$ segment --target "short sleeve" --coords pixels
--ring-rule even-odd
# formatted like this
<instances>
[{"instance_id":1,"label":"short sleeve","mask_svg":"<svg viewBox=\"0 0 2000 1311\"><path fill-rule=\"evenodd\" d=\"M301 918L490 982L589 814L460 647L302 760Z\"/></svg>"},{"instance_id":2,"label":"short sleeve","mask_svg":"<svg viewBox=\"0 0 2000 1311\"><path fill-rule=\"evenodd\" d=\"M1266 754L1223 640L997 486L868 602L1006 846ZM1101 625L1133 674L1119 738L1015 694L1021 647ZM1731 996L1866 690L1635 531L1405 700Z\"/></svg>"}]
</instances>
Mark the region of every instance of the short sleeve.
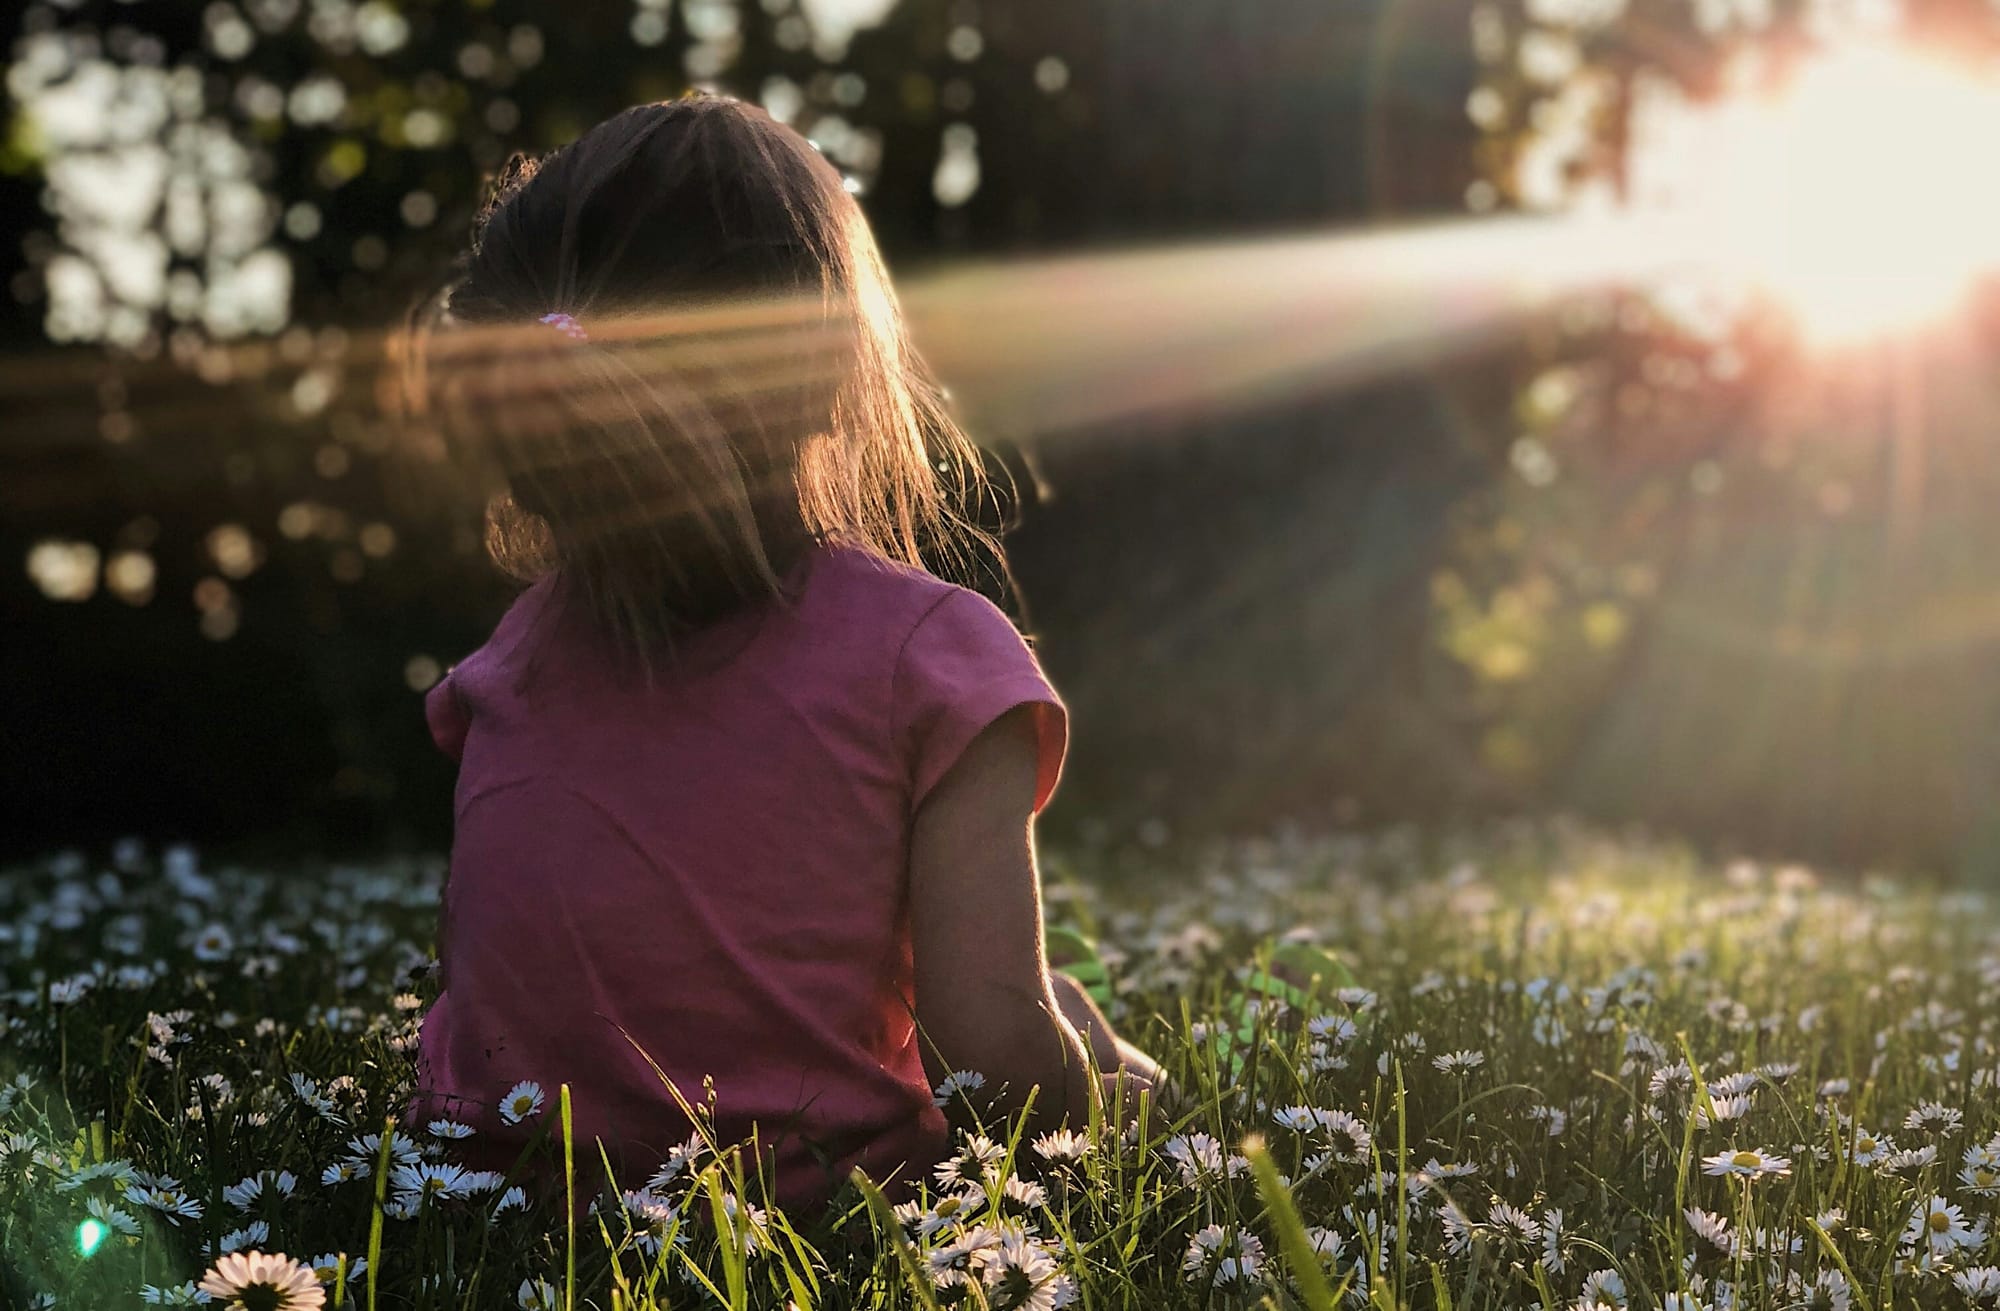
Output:
<instances>
[{"instance_id":1,"label":"short sleeve","mask_svg":"<svg viewBox=\"0 0 2000 1311\"><path fill-rule=\"evenodd\" d=\"M433 740L441 751L455 761L460 760L470 723L451 672L431 687L424 697L424 714Z\"/></svg>"},{"instance_id":2,"label":"short sleeve","mask_svg":"<svg viewBox=\"0 0 2000 1311\"><path fill-rule=\"evenodd\" d=\"M910 766L913 812L951 768L978 734L1013 708L1033 706L1039 755L1033 809L1039 813L1056 787L1067 746L1067 712L1023 638L997 606L975 592L955 590L931 608L906 639L897 664L894 686L895 737Z\"/></svg>"}]
</instances>

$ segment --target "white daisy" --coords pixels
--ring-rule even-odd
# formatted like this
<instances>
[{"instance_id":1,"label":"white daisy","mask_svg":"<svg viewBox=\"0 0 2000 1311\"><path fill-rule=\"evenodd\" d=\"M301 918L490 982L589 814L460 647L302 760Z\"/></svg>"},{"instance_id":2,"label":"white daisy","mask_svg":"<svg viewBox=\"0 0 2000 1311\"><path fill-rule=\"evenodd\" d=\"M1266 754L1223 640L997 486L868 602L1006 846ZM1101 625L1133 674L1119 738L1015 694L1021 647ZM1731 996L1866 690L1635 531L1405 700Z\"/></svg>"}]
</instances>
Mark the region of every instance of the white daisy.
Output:
<instances>
[{"instance_id":1,"label":"white daisy","mask_svg":"<svg viewBox=\"0 0 2000 1311\"><path fill-rule=\"evenodd\" d=\"M1542 1252L1540 1264L1547 1272L1560 1274L1564 1272L1566 1265L1562 1248L1564 1214L1560 1208L1548 1208L1542 1216Z\"/></svg>"},{"instance_id":2,"label":"white daisy","mask_svg":"<svg viewBox=\"0 0 2000 1311\"><path fill-rule=\"evenodd\" d=\"M1989 1304L2000 1302L2000 1267L1988 1266L1974 1266L1955 1272L1952 1278L1953 1283L1967 1300L1974 1303Z\"/></svg>"},{"instance_id":3,"label":"white daisy","mask_svg":"<svg viewBox=\"0 0 2000 1311\"><path fill-rule=\"evenodd\" d=\"M1964 1119L1962 1110L1934 1101L1927 1101L1921 1103L1909 1112L1904 1122L1903 1128L1942 1134L1955 1131L1961 1127Z\"/></svg>"},{"instance_id":4,"label":"white daisy","mask_svg":"<svg viewBox=\"0 0 2000 1311\"><path fill-rule=\"evenodd\" d=\"M1010 1231L1003 1234L998 1244L980 1251L974 1259L989 1305L996 1311L1053 1311L1058 1304L1060 1271L1054 1258L1039 1244L1022 1232Z\"/></svg>"},{"instance_id":5,"label":"white daisy","mask_svg":"<svg viewBox=\"0 0 2000 1311\"><path fill-rule=\"evenodd\" d=\"M125 1189L124 1196L128 1204L144 1207L158 1211L176 1224L185 1219L199 1220L204 1212L203 1204L175 1186L132 1185Z\"/></svg>"},{"instance_id":6,"label":"white daisy","mask_svg":"<svg viewBox=\"0 0 2000 1311\"><path fill-rule=\"evenodd\" d=\"M211 1301L210 1295L198 1288L192 1280L178 1285L166 1286L142 1285L139 1294L140 1300L143 1304L186 1307L205 1305Z\"/></svg>"},{"instance_id":7,"label":"white daisy","mask_svg":"<svg viewBox=\"0 0 2000 1311\"><path fill-rule=\"evenodd\" d=\"M224 1305L232 1307L256 1307L263 1311L315 1311L325 1305L324 1291L312 1268L282 1254L249 1253L230 1253L220 1257L201 1279L199 1288Z\"/></svg>"},{"instance_id":8,"label":"white daisy","mask_svg":"<svg viewBox=\"0 0 2000 1311\"><path fill-rule=\"evenodd\" d=\"M470 1193L469 1172L459 1166L446 1162L419 1162L397 1166L390 1178L390 1185L407 1198L417 1200L427 1198L440 1201L457 1199Z\"/></svg>"},{"instance_id":9,"label":"white daisy","mask_svg":"<svg viewBox=\"0 0 2000 1311\"><path fill-rule=\"evenodd\" d=\"M957 1152L935 1167L934 1174L941 1185L948 1188L967 1183L984 1186L993 1167L1006 1157L1006 1149L983 1134L969 1133L962 1135L961 1145Z\"/></svg>"},{"instance_id":10,"label":"white daisy","mask_svg":"<svg viewBox=\"0 0 2000 1311\"><path fill-rule=\"evenodd\" d=\"M1497 1198L1489 1207L1487 1223L1491 1226L1497 1238L1506 1243L1520 1243L1531 1247L1539 1243L1542 1227L1529 1213Z\"/></svg>"},{"instance_id":11,"label":"white daisy","mask_svg":"<svg viewBox=\"0 0 2000 1311\"><path fill-rule=\"evenodd\" d=\"M934 1105L941 1108L950 1104L954 1097L983 1088L986 1083L985 1077L977 1071L962 1070L950 1073L938 1084L933 1093Z\"/></svg>"},{"instance_id":12,"label":"white daisy","mask_svg":"<svg viewBox=\"0 0 2000 1311\"><path fill-rule=\"evenodd\" d=\"M1733 1095L1711 1096L1708 1108L1697 1107L1693 1115L1698 1128L1706 1129L1718 1123L1740 1119L1749 1114L1754 1107L1754 1095L1748 1092Z\"/></svg>"},{"instance_id":13,"label":"white daisy","mask_svg":"<svg viewBox=\"0 0 2000 1311\"><path fill-rule=\"evenodd\" d=\"M265 1170L248 1177L224 1190L224 1200L239 1211L249 1211L269 1192L275 1195L289 1196L294 1192L297 1180L291 1172Z\"/></svg>"},{"instance_id":14,"label":"white daisy","mask_svg":"<svg viewBox=\"0 0 2000 1311\"><path fill-rule=\"evenodd\" d=\"M1725 1152L1703 1158L1704 1173L1712 1176L1735 1175L1753 1178L1768 1175L1789 1175L1791 1163L1789 1158L1777 1157L1758 1149L1744 1149L1731 1152Z\"/></svg>"},{"instance_id":15,"label":"white daisy","mask_svg":"<svg viewBox=\"0 0 2000 1311\"><path fill-rule=\"evenodd\" d=\"M1255 1279L1262 1265L1264 1250L1261 1241L1255 1236L1239 1230L1226 1232L1221 1226L1212 1224L1196 1231L1183 1258L1183 1269L1188 1281L1197 1280L1213 1268L1216 1283L1249 1282Z\"/></svg>"},{"instance_id":16,"label":"white daisy","mask_svg":"<svg viewBox=\"0 0 2000 1311\"><path fill-rule=\"evenodd\" d=\"M328 1252L316 1257L309 1263L316 1277L324 1285L331 1287L341 1275L341 1262L346 1254L337 1252ZM351 1288L358 1276L365 1271L367 1264L366 1258L346 1258L345 1265L345 1279Z\"/></svg>"},{"instance_id":17,"label":"white daisy","mask_svg":"<svg viewBox=\"0 0 2000 1311\"><path fill-rule=\"evenodd\" d=\"M1627 1303L1627 1291L1622 1277L1614 1270L1605 1269L1593 1272L1585 1278L1579 1296L1579 1304L1586 1306L1609 1306L1623 1308Z\"/></svg>"},{"instance_id":18,"label":"white daisy","mask_svg":"<svg viewBox=\"0 0 2000 1311\"><path fill-rule=\"evenodd\" d=\"M100 1198L90 1198L86 1204L87 1212L111 1232L126 1237L138 1237L142 1231L137 1219L124 1210Z\"/></svg>"},{"instance_id":19,"label":"white daisy","mask_svg":"<svg viewBox=\"0 0 2000 1311\"><path fill-rule=\"evenodd\" d=\"M1090 1149L1089 1139L1084 1135L1062 1127L1039 1135L1032 1140L1032 1149L1044 1160L1050 1162L1073 1162L1081 1159Z\"/></svg>"},{"instance_id":20,"label":"white daisy","mask_svg":"<svg viewBox=\"0 0 2000 1311\"><path fill-rule=\"evenodd\" d=\"M1856 1164L1871 1165L1883 1162L1898 1150L1893 1141L1886 1136L1877 1136L1866 1130L1858 1130L1849 1144L1850 1159Z\"/></svg>"},{"instance_id":21,"label":"white daisy","mask_svg":"<svg viewBox=\"0 0 2000 1311\"><path fill-rule=\"evenodd\" d=\"M540 1084L524 1080L516 1084L500 1101L498 1113L507 1124L518 1124L540 1112L544 1104L544 1094Z\"/></svg>"},{"instance_id":22,"label":"white daisy","mask_svg":"<svg viewBox=\"0 0 2000 1311\"><path fill-rule=\"evenodd\" d=\"M233 1253L260 1245L269 1240L269 1226L266 1221L256 1220L240 1229L225 1234L219 1241L219 1250L224 1253Z\"/></svg>"},{"instance_id":23,"label":"white daisy","mask_svg":"<svg viewBox=\"0 0 2000 1311\"><path fill-rule=\"evenodd\" d=\"M1975 1228L1967 1224L1961 1208L1946 1201L1943 1197L1933 1196L1913 1214L1901 1237L1905 1245L1917 1250L1921 1257L1942 1258L1975 1243L1979 1236Z\"/></svg>"},{"instance_id":24,"label":"white daisy","mask_svg":"<svg viewBox=\"0 0 2000 1311\"><path fill-rule=\"evenodd\" d=\"M1695 1208L1688 1208L1684 1213L1689 1225L1699 1237L1725 1256L1734 1257L1738 1252L1738 1240L1728 1220L1718 1214Z\"/></svg>"},{"instance_id":25,"label":"white daisy","mask_svg":"<svg viewBox=\"0 0 2000 1311\"><path fill-rule=\"evenodd\" d=\"M326 1166L321 1175L321 1183L328 1186L349 1181L368 1177L372 1172L372 1162L358 1158L346 1158Z\"/></svg>"},{"instance_id":26,"label":"white daisy","mask_svg":"<svg viewBox=\"0 0 2000 1311\"><path fill-rule=\"evenodd\" d=\"M1194 1183L1206 1176L1221 1174L1225 1170L1226 1158L1220 1142L1206 1132L1172 1136L1162 1146L1163 1153L1178 1166L1184 1182Z\"/></svg>"}]
</instances>

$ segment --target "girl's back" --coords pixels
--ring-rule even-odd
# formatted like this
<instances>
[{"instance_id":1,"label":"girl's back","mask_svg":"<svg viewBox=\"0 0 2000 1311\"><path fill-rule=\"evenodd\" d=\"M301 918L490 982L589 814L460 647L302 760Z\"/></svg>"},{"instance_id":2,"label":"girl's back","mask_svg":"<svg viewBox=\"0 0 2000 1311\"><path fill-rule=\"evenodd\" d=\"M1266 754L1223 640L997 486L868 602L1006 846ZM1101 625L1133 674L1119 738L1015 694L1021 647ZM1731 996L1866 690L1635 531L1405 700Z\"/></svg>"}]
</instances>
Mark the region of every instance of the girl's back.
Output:
<instances>
[{"instance_id":1,"label":"girl's back","mask_svg":"<svg viewBox=\"0 0 2000 1311\"><path fill-rule=\"evenodd\" d=\"M781 1197L824 1195L857 1162L878 1177L934 1158L943 1142L914 1027L906 877L911 816L976 734L1013 706L1035 705L1040 728L1037 809L1054 785L1065 739L1061 707L1010 622L981 596L855 549L811 549L786 575L791 601L752 604L695 634L650 687L622 676L611 651L551 577L527 589L484 645L428 694L426 713L439 746L460 760L454 849L442 928L443 990L421 1033L421 1084L439 1106L477 1125L486 1165L508 1167L533 1124L509 1125L491 1109L516 1082L572 1083L580 1155L601 1137L622 1180L643 1179L691 1129L667 1083L698 1105L711 1078L717 1137L726 1144L756 1133L775 1159Z\"/></svg>"},{"instance_id":2,"label":"girl's back","mask_svg":"<svg viewBox=\"0 0 2000 1311\"><path fill-rule=\"evenodd\" d=\"M857 1163L878 1177L927 1164L943 1143L925 1067L981 1069L1009 1100L1055 1122L1086 1119L1098 1093L1090 1068L1150 1071L1076 991L1059 988L1045 967L1030 819L1054 786L1066 733L1061 708L1020 637L993 605L918 568L928 558L1001 561L970 515L987 491L980 461L911 350L875 241L838 172L803 138L751 106L702 96L627 109L540 161L515 161L500 178L455 281L410 334L408 395L486 502L489 554L529 586L488 641L427 695L436 740L460 762L453 858L440 939L443 991L421 1030L418 1112L471 1120L470 1161L504 1170L538 1125L496 1105L519 1083L572 1087L578 1160L588 1166L601 1139L622 1185L636 1187L691 1130L683 1105L713 1102L713 1138L727 1146L756 1133L784 1201L821 1197Z\"/></svg>"}]
</instances>

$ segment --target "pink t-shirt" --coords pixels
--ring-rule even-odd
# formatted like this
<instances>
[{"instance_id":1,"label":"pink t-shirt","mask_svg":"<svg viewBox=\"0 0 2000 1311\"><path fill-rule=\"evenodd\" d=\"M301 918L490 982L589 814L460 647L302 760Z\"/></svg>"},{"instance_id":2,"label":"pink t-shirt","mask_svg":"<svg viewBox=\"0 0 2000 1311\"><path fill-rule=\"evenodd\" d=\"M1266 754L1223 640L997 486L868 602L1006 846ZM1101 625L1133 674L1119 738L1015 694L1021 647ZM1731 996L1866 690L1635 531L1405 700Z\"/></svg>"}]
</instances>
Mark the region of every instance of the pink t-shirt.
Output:
<instances>
[{"instance_id":1,"label":"pink t-shirt","mask_svg":"<svg viewBox=\"0 0 2000 1311\"><path fill-rule=\"evenodd\" d=\"M848 548L816 548L791 572L792 603L749 606L689 639L649 693L636 678L618 679L580 608L563 606L550 578L527 588L483 645L426 695L426 718L439 747L459 761L451 867L441 923L442 992L421 1028L419 1107L474 1123L473 1163L509 1167L533 1125L507 1126L492 1108L518 1080L539 1082L553 1112L557 1085L570 1083L579 1162L593 1161L601 1138L625 1187L636 1187L691 1130L660 1074L698 1105L710 1076L718 1137L726 1143L757 1134L774 1159L780 1200L824 1198L857 1162L877 1178L925 1168L943 1151L944 1124L933 1106L915 1031L907 890L910 829L917 808L980 730L1017 705L1036 706L1040 754L1037 811L1055 786L1065 747L1066 714L1029 649L1003 614L982 596Z\"/></svg>"}]
</instances>

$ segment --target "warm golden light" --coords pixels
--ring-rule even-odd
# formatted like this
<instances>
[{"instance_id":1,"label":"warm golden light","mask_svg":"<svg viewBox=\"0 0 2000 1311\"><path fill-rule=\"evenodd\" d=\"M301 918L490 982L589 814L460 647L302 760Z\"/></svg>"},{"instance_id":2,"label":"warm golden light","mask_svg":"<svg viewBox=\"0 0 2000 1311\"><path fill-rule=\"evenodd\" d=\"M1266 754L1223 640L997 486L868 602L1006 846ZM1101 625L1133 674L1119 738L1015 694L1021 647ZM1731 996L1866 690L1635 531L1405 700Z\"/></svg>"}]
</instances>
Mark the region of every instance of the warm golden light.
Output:
<instances>
[{"instance_id":1,"label":"warm golden light","mask_svg":"<svg viewBox=\"0 0 2000 1311\"><path fill-rule=\"evenodd\" d=\"M1772 292L1791 307L1806 338L1825 344L1866 339L1917 326L1949 311L1981 274L2000 266L2000 177L1988 162L1992 142L2000 137L2000 84L1908 52L1860 48L1825 55L1805 65L1776 99L1735 101L1718 108L1703 137L1691 198L1711 259L1732 275Z\"/></svg>"}]
</instances>

